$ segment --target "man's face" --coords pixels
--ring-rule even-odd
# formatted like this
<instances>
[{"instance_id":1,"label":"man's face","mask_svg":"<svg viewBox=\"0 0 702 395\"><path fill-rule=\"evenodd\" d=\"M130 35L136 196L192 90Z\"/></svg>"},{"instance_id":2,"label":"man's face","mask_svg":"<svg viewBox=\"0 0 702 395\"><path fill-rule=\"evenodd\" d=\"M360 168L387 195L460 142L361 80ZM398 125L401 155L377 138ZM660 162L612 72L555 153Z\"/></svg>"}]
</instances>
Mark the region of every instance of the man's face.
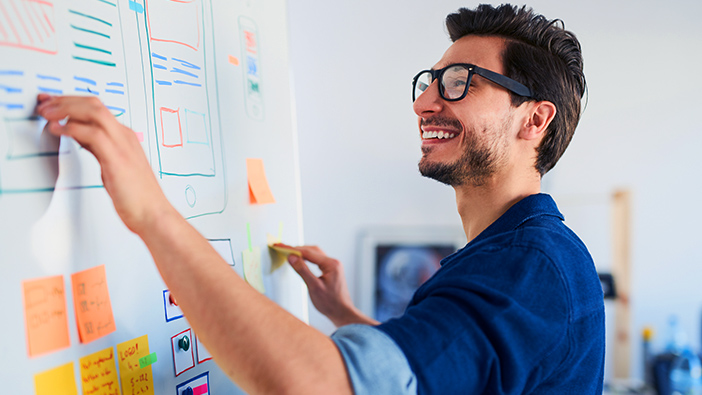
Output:
<instances>
[{"instance_id":1,"label":"man's face","mask_svg":"<svg viewBox=\"0 0 702 395\"><path fill-rule=\"evenodd\" d=\"M453 102L443 100L440 95L437 80L418 97L414 103L414 110L417 115L422 139L422 157L419 163L419 169L422 175L453 186L458 186L468 184L476 186L485 184L488 179L501 169L508 165L511 138L516 132L513 127L513 116L514 108L511 104L509 91L477 75L473 75L469 89L464 99ZM453 43L433 69L439 69L451 64L460 63L470 63L503 74L504 70L501 55L505 45L505 40L497 37L473 36L466 36ZM442 134L445 138L433 138L432 134Z\"/></svg>"}]
</instances>

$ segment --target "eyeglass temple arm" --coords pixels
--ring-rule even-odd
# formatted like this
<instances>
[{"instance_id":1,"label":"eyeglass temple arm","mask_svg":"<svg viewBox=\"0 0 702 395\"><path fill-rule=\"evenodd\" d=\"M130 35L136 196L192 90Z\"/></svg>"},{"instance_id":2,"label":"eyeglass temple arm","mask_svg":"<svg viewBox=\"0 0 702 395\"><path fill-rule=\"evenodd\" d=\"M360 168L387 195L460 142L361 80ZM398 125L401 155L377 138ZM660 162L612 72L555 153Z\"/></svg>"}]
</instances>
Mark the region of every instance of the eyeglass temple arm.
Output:
<instances>
[{"instance_id":1,"label":"eyeglass temple arm","mask_svg":"<svg viewBox=\"0 0 702 395\"><path fill-rule=\"evenodd\" d=\"M473 69L476 74L477 74L497 84L502 86L518 95L526 97L532 97L532 94L529 88L522 84L510 78L498 73L494 72L490 70L481 68L475 65Z\"/></svg>"}]
</instances>

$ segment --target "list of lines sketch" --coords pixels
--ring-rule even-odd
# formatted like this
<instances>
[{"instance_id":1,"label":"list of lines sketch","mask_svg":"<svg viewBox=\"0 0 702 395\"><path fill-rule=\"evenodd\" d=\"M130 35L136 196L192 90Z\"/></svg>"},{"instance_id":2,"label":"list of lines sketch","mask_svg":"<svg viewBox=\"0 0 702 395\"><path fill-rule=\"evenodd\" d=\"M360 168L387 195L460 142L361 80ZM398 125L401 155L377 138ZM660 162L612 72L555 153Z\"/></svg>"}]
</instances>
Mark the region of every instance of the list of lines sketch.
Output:
<instances>
[{"instance_id":1,"label":"list of lines sketch","mask_svg":"<svg viewBox=\"0 0 702 395\"><path fill-rule=\"evenodd\" d=\"M97 161L71 139L58 139L43 131L46 121L34 114L37 94L42 92L54 95L84 95L97 97L121 123L133 129L147 154L166 194L183 214L190 217L223 211L226 200L214 52L211 4L206 0L0 0L0 194L33 193L67 189L103 188Z\"/></svg>"}]
</instances>

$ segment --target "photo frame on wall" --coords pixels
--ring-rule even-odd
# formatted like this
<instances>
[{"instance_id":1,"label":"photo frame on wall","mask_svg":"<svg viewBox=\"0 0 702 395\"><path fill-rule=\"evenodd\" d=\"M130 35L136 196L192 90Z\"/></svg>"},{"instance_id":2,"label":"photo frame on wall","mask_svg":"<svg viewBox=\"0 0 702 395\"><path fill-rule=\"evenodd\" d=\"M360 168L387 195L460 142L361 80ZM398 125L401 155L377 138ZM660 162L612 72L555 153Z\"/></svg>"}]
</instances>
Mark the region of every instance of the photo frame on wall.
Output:
<instances>
[{"instance_id":1,"label":"photo frame on wall","mask_svg":"<svg viewBox=\"0 0 702 395\"><path fill-rule=\"evenodd\" d=\"M463 247L467 243L462 227L399 227L382 227L365 229L359 236L359 261L357 265L357 305L362 312L382 322L402 314L417 288L440 268L440 260Z\"/></svg>"}]
</instances>

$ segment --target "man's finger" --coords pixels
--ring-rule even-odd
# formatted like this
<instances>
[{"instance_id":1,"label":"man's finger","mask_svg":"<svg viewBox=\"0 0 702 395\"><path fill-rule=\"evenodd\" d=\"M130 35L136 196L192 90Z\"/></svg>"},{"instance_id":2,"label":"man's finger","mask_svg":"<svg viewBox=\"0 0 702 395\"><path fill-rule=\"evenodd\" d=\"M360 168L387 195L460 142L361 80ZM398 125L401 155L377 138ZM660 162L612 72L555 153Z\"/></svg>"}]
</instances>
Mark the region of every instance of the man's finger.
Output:
<instances>
[{"instance_id":1,"label":"man's finger","mask_svg":"<svg viewBox=\"0 0 702 395\"><path fill-rule=\"evenodd\" d=\"M308 288L316 287L319 280L311 271L307 266L304 260L297 256L292 254L288 256L288 261L293 268L301 277L306 284Z\"/></svg>"},{"instance_id":2,"label":"man's finger","mask_svg":"<svg viewBox=\"0 0 702 395\"><path fill-rule=\"evenodd\" d=\"M37 113L50 121L56 121L68 118L79 122L95 124L109 131L109 127L114 125L116 121L114 117L98 98L94 97L71 96L53 97L47 98L43 96L38 98L41 102L37 107Z\"/></svg>"},{"instance_id":3,"label":"man's finger","mask_svg":"<svg viewBox=\"0 0 702 395\"><path fill-rule=\"evenodd\" d=\"M103 157L106 149L111 149L112 145L104 141L108 138L100 129L95 126L69 120L65 125L61 125L58 121L49 121L45 128L51 133L58 136L65 136L70 137L77 141L80 145L92 153L99 159Z\"/></svg>"}]
</instances>

